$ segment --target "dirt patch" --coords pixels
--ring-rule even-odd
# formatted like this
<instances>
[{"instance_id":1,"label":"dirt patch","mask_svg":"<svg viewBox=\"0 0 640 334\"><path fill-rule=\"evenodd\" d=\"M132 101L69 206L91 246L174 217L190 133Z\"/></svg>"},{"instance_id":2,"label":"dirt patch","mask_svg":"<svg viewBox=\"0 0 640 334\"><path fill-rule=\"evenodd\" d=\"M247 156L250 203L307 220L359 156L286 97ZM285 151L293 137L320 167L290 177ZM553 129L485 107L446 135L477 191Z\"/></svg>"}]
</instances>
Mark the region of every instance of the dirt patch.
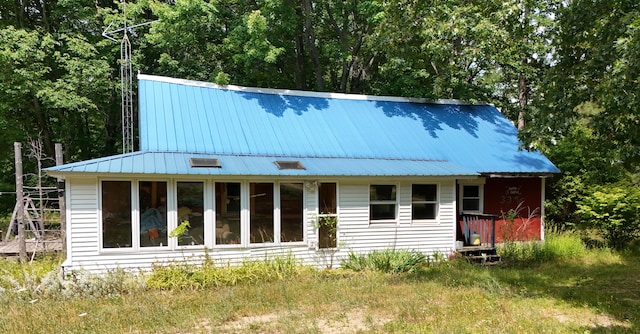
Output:
<instances>
[{"instance_id":1,"label":"dirt patch","mask_svg":"<svg viewBox=\"0 0 640 334\"><path fill-rule=\"evenodd\" d=\"M367 315L363 310L351 310L351 312L336 314L329 319L321 319L317 320L317 327L321 333L355 333L379 327L392 319L376 316Z\"/></svg>"},{"instance_id":2,"label":"dirt patch","mask_svg":"<svg viewBox=\"0 0 640 334\"><path fill-rule=\"evenodd\" d=\"M587 312L578 316L574 315L570 315L559 313L553 314L552 317L558 321L562 323L572 323L580 326L593 328L602 327L606 328L611 327L617 326L622 327L630 327L630 324L620 321L608 315L596 314L590 311L585 311Z\"/></svg>"},{"instance_id":3,"label":"dirt patch","mask_svg":"<svg viewBox=\"0 0 640 334\"><path fill-rule=\"evenodd\" d=\"M304 332L305 328L314 332L325 333L356 333L377 328L383 325L392 319L367 314L366 310L352 310L347 312L332 313L328 312L323 314L321 318L315 318L311 316L302 314L284 312L242 317L215 327L215 332L226 333L253 332L256 333L279 333L289 326L295 326L300 332ZM207 332L213 329L207 321L203 321L195 330L198 332Z\"/></svg>"}]
</instances>

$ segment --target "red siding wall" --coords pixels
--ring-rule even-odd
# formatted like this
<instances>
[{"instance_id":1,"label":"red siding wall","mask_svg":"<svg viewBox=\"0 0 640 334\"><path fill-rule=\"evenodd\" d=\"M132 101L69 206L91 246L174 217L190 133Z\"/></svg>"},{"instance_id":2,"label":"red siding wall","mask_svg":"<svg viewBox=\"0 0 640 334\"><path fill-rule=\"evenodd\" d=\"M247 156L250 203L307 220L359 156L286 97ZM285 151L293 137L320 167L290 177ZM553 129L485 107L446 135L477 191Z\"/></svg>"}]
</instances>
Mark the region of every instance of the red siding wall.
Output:
<instances>
[{"instance_id":1,"label":"red siding wall","mask_svg":"<svg viewBox=\"0 0 640 334\"><path fill-rule=\"evenodd\" d=\"M484 213L497 215L499 217L496 223L496 242L501 242L506 239L513 240L540 240L541 236L541 222L540 213L542 206L541 200L542 184L542 178L488 178L484 187ZM508 216L510 210L516 213L516 217L513 222L501 219Z\"/></svg>"}]
</instances>

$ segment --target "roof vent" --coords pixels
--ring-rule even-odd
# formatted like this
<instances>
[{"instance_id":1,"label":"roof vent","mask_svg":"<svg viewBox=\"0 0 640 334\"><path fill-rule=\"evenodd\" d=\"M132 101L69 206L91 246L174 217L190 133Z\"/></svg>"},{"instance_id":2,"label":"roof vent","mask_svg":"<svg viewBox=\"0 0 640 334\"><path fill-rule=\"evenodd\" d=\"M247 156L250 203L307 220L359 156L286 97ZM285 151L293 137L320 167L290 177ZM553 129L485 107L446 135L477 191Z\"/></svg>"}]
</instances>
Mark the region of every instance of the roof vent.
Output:
<instances>
[{"instance_id":1,"label":"roof vent","mask_svg":"<svg viewBox=\"0 0 640 334\"><path fill-rule=\"evenodd\" d=\"M189 159L191 167L198 168L220 168L222 167L220 162L219 159L211 158L191 158Z\"/></svg>"},{"instance_id":2,"label":"roof vent","mask_svg":"<svg viewBox=\"0 0 640 334\"><path fill-rule=\"evenodd\" d=\"M288 169L295 170L304 170L306 169L303 164L299 161L274 161L275 165L281 170L290 170Z\"/></svg>"}]
</instances>

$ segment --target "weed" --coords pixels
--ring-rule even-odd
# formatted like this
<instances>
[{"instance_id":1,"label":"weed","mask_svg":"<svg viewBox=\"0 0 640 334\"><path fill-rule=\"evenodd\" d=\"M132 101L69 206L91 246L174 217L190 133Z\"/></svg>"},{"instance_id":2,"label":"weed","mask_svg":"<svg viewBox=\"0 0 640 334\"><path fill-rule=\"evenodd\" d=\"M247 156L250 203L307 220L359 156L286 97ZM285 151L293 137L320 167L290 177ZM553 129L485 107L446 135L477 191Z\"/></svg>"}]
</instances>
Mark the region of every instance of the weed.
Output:
<instances>
[{"instance_id":1,"label":"weed","mask_svg":"<svg viewBox=\"0 0 640 334\"><path fill-rule=\"evenodd\" d=\"M414 272L421 265L427 263L427 257L423 254L416 251L387 249L382 251L376 250L364 255L357 254L350 252L347 258L342 261L342 267L356 271L371 270L375 270L387 273L393 273Z\"/></svg>"},{"instance_id":2,"label":"weed","mask_svg":"<svg viewBox=\"0 0 640 334\"><path fill-rule=\"evenodd\" d=\"M155 266L151 273L147 274L146 283L149 288L162 290L189 289L197 290L215 287L254 283L289 279L304 271L304 267L298 264L292 255L281 257L271 257L261 261L245 261L239 266L223 265L217 266L209 259L201 266L182 263L167 264L159 264Z\"/></svg>"},{"instance_id":3,"label":"weed","mask_svg":"<svg viewBox=\"0 0 640 334\"><path fill-rule=\"evenodd\" d=\"M508 241L499 247L499 252L505 261L511 263L537 263L571 259L575 259L583 256L588 252L580 237L574 232L564 231L566 232L548 233L545 241L541 242L520 242Z\"/></svg>"},{"instance_id":4,"label":"weed","mask_svg":"<svg viewBox=\"0 0 640 334\"><path fill-rule=\"evenodd\" d=\"M36 260L33 264L0 263L0 267L6 271L1 280L4 288L0 290L0 332L13 333L199 333L203 332L346 333L366 332L425 333L519 333L638 332L640 320L640 303L637 279L640 258L614 251L586 249L581 257L577 251L562 253L569 261L546 261L542 263L486 268L455 260L430 265L416 273L391 275L372 270L354 271L348 269L316 270L301 266L290 256L248 262L235 268L216 262L186 264L158 268L166 277L158 290L145 284L156 271L136 275L122 271L107 272L101 276L71 275L64 281L57 271L49 278ZM176 280L174 289L168 285L171 280ZM568 243L560 238L557 243Z\"/></svg>"}]
</instances>

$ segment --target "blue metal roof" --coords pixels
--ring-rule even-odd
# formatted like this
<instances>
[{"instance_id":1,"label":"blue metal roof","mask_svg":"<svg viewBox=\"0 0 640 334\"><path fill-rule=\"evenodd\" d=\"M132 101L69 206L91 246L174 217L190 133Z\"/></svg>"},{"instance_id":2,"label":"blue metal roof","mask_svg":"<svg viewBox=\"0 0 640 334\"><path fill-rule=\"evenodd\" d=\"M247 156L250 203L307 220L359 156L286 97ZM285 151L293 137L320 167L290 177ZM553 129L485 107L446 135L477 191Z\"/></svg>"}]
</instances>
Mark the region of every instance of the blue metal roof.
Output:
<instances>
[{"instance_id":1,"label":"blue metal roof","mask_svg":"<svg viewBox=\"0 0 640 334\"><path fill-rule=\"evenodd\" d=\"M472 171L445 161L410 160L372 159L340 158L286 157L278 156L249 156L206 154L198 154L179 152L153 152L143 151L68 164L52 168L48 170L61 172L100 173L151 174L172 175L206 175L247 176L253 175L264 176L396 176L412 176L431 175L436 176L477 175ZM209 167L191 167L190 158L214 158L220 161L221 168ZM279 169L274 162L283 160L292 161L298 161L306 168L301 170L287 169Z\"/></svg>"},{"instance_id":2,"label":"blue metal roof","mask_svg":"<svg viewBox=\"0 0 640 334\"><path fill-rule=\"evenodd\" d=\"M187 152L224 156L223 169L209 170L207 174L246 175L332 175L469 175L481 173L519 173L542 174L559 172L557 168L541 153L520 150L516 128L493 106L456 103L436 103L402 98L262 89L233 86L218 86L209 83L146 75L139 75L140 148L143 152L89 161L51 169L72 172L148 173L152 170L164 171L168 174L200 174L205 170L195 171L183 162ZM273 157L296 157L309 163L307 171L273 171ZM138 163L141 159L152 159L153 163L143 164L143 171ZM230 167L238 170L226 170L225 164Z\"/></svg>"}]
</instances>

